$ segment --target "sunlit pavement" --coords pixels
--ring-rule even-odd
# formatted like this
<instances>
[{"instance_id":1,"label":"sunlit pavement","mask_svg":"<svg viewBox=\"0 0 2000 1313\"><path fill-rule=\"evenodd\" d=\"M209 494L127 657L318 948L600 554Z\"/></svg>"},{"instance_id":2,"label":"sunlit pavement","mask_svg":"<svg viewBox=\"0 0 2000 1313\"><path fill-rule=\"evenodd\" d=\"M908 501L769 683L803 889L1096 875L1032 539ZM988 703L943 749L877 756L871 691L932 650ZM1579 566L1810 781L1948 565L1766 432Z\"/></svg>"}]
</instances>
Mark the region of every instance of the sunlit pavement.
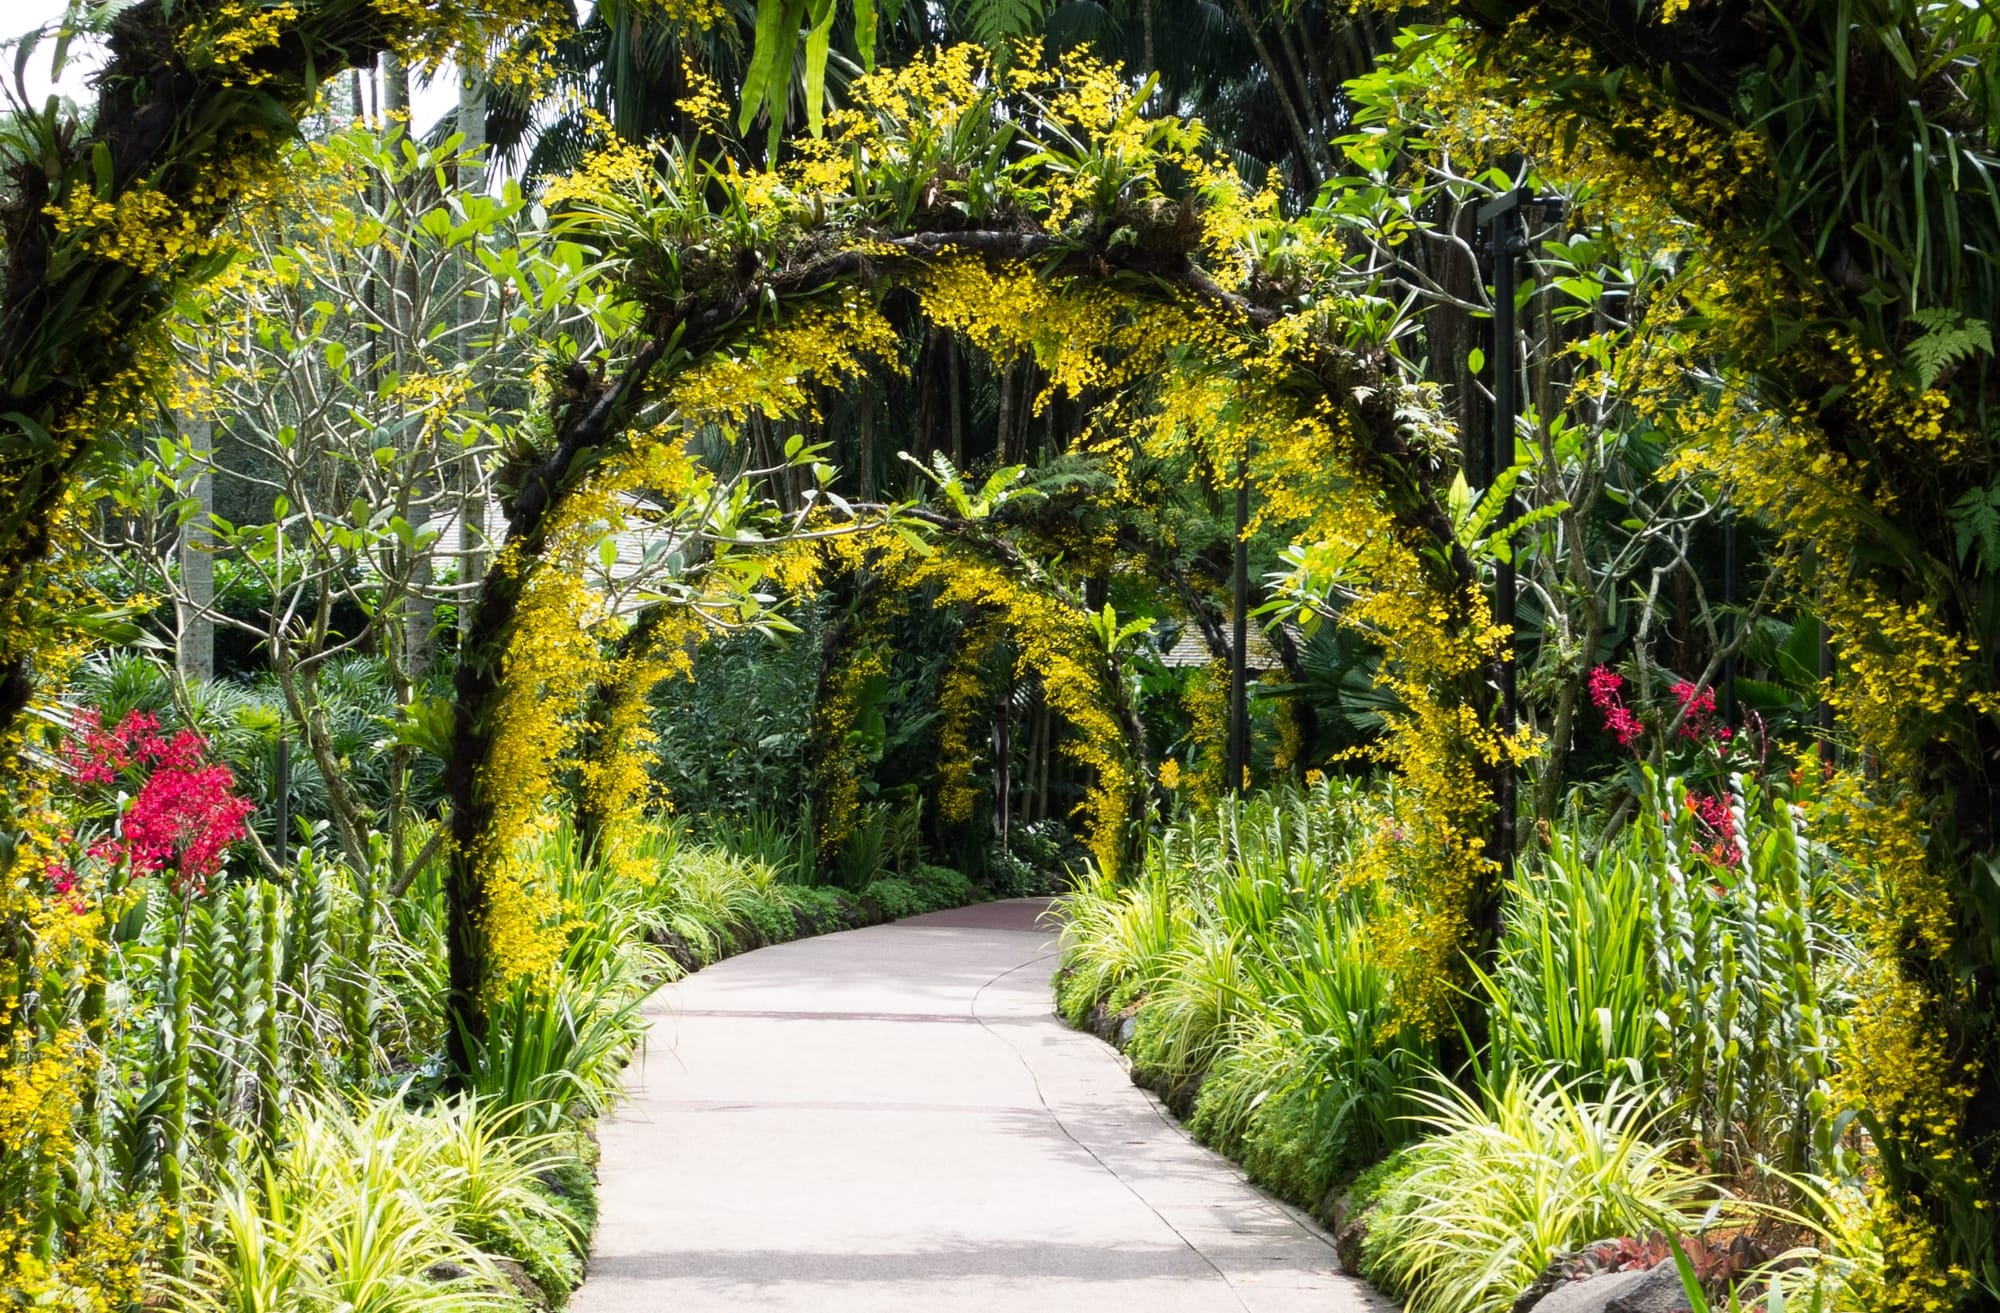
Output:
<instances>
[{"instance_id":1,"label":"sunlit pavement","mask_svg":"<svg viewBox=\"0 0 2000 1313\"><path fill-rule=\"evenodd\" d=\"M727 960L656 996L649 1053L627 1079L632 1102L602 1123L602 1218L586 1282L571 1306L580 1313L677 1313L706 1310L1141 1311L1148 1313L1336 1313L1393 1306L1337 1271L1330 1239L1315 1225L1251 1187L1235 1166L1193 1142L1150 1096L1132 1086L1114 1050L1050 1014L1055 935L1036 920L1046 903L1019 899L777 946Z\"/></svg>"}]
</instances>

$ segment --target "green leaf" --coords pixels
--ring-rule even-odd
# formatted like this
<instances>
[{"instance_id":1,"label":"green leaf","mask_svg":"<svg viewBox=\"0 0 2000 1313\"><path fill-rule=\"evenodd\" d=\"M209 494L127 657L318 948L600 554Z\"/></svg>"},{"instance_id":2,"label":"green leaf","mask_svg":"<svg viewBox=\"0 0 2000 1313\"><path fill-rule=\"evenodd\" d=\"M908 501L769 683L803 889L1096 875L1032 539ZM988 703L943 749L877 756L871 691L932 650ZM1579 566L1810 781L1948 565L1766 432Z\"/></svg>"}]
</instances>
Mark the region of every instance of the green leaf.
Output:
<instances>
[{"instance_id":1,"label":"green leaf","mask_svg":"<svg viewBox=\"0 0 2000 1313\"><path fill-rule=\"evenodd\" d=\"M747 132L768 100L772 100L773 70L782 34L788 26L796 27L796 0L758 0L752 59L742 84L738 126L739 132Z\"/></svg>"},{"instance_id":2,"label":"green leaf","mask_svg":"<svg viewBox=\"0 0 2000 1313\"><path fill-rule=\"evenodd\" d=\"M52 436L42 424L24 413L17 411L11 411L0 415L0 423L12 424L26 440L25 445L10 435L0 437L0 448L18 449L23 446L38 452L52 451L57 446Z\"/></svg>"},{"instance_id":3,"label":"green leaf","mask_svg":"<svg viewBox=\"0 0 2000 1313\"><path fill-rule=\"evenodd\" d=\"M830 36L836 7L832 0L812 0L810 8L813 20L805 48L804 91L809 132L815 137L822 136L825 93L825 72L829 54Z\"/></svg>"},{"instance_id":4,"label":"green leaf","mask_svg":"<svg viewBox=\"0 0 2000 1313\"><path fill-rule=\"evenodd\" d=\"M861 58L864 70L872 73L875 69L877 15L874 0L855 0L854 7L855 38L857 50Z\"/></svg>"},{"instance_id":5,"label":"green leaf","mask_svg":"<svg viewBox=\"0 0 2000 1313\"><path fill-rule=\"evenodd\" d=\"M1954 531L1958 556L1963 563L1975 554L1979 570L1983 574L2000 568L2000 482L1987 487L1970 489L1952 504L1949 513Z\"/></svg>"}]
</instances>

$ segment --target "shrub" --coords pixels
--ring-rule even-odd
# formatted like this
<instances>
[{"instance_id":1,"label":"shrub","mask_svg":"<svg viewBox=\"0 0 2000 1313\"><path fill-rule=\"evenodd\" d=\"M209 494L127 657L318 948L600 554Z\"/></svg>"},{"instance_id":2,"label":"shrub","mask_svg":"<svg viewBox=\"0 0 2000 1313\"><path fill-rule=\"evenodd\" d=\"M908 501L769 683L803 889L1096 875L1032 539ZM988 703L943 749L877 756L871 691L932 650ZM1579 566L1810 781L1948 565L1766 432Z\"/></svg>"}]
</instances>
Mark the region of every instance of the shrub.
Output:
<instances>
[{"instance_id":1,"label":"shrub","mask_svg":"<svg viewBox=\"0 0 2000 1313\"><path fill-rule=\"evenodd\" d=\"M550 979L521 978L488 1006L488 1034L474 1047L471 1089L499 1105L537 1108L536 1118L544 1127L553 1126L573 1103L593 1112L606 1111L620 1095L622 1067L644 1037L643 1002L666 979L667 958L640 938L646 910L594 865L554 869L565 904L572 909L570 936L557 970Z\"/></svg>"},{"instance_id":2,"label":"shrub","mask_svg":"<svg viewBox=\"0 0 2000 1313\"><path fill-rule=\"evenodd\" d=\"M1046 895L1052 888L1046 873L1027 858L1012 849L996 848L986 855L986 883L995 898L1013 898Z\"/></svg>"},{"instance_id":3,"label":"shrub","mask_svg":"<svg viewBox=\"0 0 2000 1313\"><path fill-rule=\"evenodd\" d=\"M801 933L822 933L843 928L852 918L852 902L838 891L823 887L788 886L784 886L784 895L790 902Z\"/></svg>"},{"instance_id":4,"label":"shrub","mask_svg":"<svg viewBox=\"0 0 2000 1313\"><path fill-rule=\"evenodd\" d=\"M1058 1010L1073 1025L1081 1024L1099 1002L1117 1010L1141 995L1158 976L1160 967L1174 948L1179 931L1189 922L1176 886L1180 875L1161 860L1149 860L1126 887L1089 865L1083 870L1077 890L1061 902L1064 931L1063 969L1057 984Z\"/></svg>"},{"instance_id":5,"label":"shrub","mask_svg":"<svg viewBox=\"0 0 2000 1313\"><path fill-rule=\"evenodd\" d=\"M784 942L797 937L798 930L792 903L776 887L761 892L759 897L743 900L741 904L742 919L738 924L738 939L744 939L740 929L747 927L755 936L749 942L738 942L737 949L746 949L757 945Z\"/></svg>"},{"instance_id":6,"label":"shrub","mask_svg":"<svg viewBox=\"0 0 2000 1313\"><path fill-rule=\"evenodd\" d=\"M1495 975L1481 983L1492 1004L1491 1085L1554 1070L1584 1094L1641 1082L1666 1087L1678 1105L1675 1125L1696 1135L1713 1169L1732 1174L1748 1164L1773 1164L1790 1173L1848 1174L1838 1143L1839 1110L1831 1097L1832 1037L1851 1002L1859 952L1844 921L1834 865L1825 849L1809 841L1788 802L1738 776L1726 792L1732 844L1718 859L1714 841L1705 841L1696 798L1680 780L1648 777L1637 821L1591 863L1588 838L1573 825L1554 835L1546 856L1523 869L1509 890L1507 926Z\"/></svg>"},{"instance_id":7,"label":"shrub","mask_svg":"<svg viewBox=\"0 0 2000 1313\"><path fill-rule=\"evenodd\" d=\"M1397 1012L1392 975L1379 964L1365 916L1328 906L1288 918L1281 933L1245 966L1240 995L1246 1004L1196 1103L1192 1130L1242 1160L1258 1180L1308 1205L1316 1205L1345 1172L1372 1160L1414 1135L1437 1046Z\"/></svg>"},{"instance_id":8,"label":"shrub","mask_svg":"<svg viewBox=\"0 0 2000 1313\"><path fill-rule=\"evenodd\" d=\"M1068 835L1060 821L1051 819L1032 823L1013 829L1009 835L1010 852L1044 874L1059 872L1063 866Z\"/></svg>"},{"instance_id":9,"label":"shrub","mask_svg":"<svg viewBox=\"0 0 2000 1313\"><path fill-rule=\"evenodd\" d=\"M919 914L929 909L916 887L903 879L885 878L870 882L862 891L863 899L873 902L880 910L883 919L892 921Z\"/></svg>"},{"instance_id":10,"label":"shrub","mask_svg":"<svg viewBox=\"0 0 2000 1313\"><path fill-rule=\"evenodd\" d=\"M948 867L919 863L909 879L928 910L939 910L963 906L972 901L973 892L971 880L959 871Z\"/></svg>"}]
</instances>

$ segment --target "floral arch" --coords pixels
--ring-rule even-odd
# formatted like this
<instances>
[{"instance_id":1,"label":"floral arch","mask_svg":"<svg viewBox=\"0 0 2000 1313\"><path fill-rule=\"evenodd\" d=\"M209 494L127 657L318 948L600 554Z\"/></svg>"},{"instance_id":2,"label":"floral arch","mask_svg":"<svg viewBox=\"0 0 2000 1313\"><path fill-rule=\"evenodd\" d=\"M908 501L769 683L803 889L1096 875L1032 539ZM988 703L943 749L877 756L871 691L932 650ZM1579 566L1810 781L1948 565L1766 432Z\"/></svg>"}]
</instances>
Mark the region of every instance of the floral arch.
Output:
<instances>
[{"instance_id":1,"label":"floral arch","mask_svg":"<svg viewBox=\"0 0 2000 1313\"><path fill-rule=\"evenodd\" d=\"M1397 822L1374 838L1365 865L1407 904L1401 940L1385 947L1435 986L1411 1003L1429 1024L1447 1023L1459 964L1491 926L1499 892L1484 840L1493 774L1525 746L1491 724L1489 686L1498 641L1443 498L1455 448L1430 395L1395 375L1367 281L1343 262L1337 231L1314 220L1288 220L1205 151L1198 124L1152 117L1112 70L1080 58L1047 67L1031 49L1004 70L965 47L856 82L848 109L777 168L749 171L696 145L606 147L549 199L569 234L604 254L631 305L632 335L609 379L544 379L553 405L542 452L509 505L509 543L483 586L458 673L448 784L452 805L452 991L461 1044L480 1034L480 999L494 982L550 965L535 931L546 897L511 855L573 734L559 728L560 709L608 684L607 712L680 665L671 641L610 669L581 576L586 553L637 488L662 505L715 507L718 488L682 451L693 429L817 417L816 397L886 366L895 336L882 304L893 291L914 297L925 320L995 359L1033 358L1046 382L1036 410L1060 394L1094 403L1094 424L1081 440L1121 471L1120 450L1193 452L1227 481L1239 463L1263 494L1260 515L1301 524L1292 586L1393 652L1382 673L1398 700L1380 753L1403 779ZM1022 665L1047 679L1097 781L1086 808L1094 855L1114 870L1143 786L1143 747L1128 732L1092 617L1003 544L978 514L867 514L830 496L749 574L800 589L830 566L865 564L987 617L1015 638ZM633 778L615 756L633 736L608 733L586 774L601 783ZM692 591L666 626L696 626L732 601ZM721 536L718 550L738 562L743 544Z\"/></svg>"}]
</instances>

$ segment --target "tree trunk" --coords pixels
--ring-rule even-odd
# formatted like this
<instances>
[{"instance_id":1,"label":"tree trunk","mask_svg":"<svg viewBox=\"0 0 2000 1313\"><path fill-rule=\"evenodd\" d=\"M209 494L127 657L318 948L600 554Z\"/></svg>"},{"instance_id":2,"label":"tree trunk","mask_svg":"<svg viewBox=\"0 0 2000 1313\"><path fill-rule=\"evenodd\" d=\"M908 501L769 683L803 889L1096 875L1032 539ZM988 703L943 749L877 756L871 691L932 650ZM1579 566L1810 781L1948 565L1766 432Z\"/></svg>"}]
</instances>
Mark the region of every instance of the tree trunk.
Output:
<instances>
[{"instance_id":1,"label":"tree trunk","mask_svg":"<svg viewBox=\"0 0 2000 1313\"><path fill-rule=\"evenodd\" d=\"M965 368L965 355L955 335L947 335L944 340L944 361L948 380L949 429L950 458L954 468L962 471L965 467L964 407L962 391L962 381Z\"/></svg>"},{"instance_id":2,"label":"tree trunk","mask_svg":"<svg viewBox=\"0 0 2000 1313\"><path fill-rule=\"evenodd\" d=\"M1299 191L1311 194L1320 182L1317 151L1295 103L1285 84L1283 74L1278 62L1273 57L1245 0L1234 0L1233 8L1263 68L1293 136L1295 152L1300 166Z\"/></svg>"},{"instance_id":3,"label":"tree trunk","mask_svg":"<svg viewBox=\"0 0 2000 1313\"><path fill-rule=\"evenodd\" d=\"M196 511L179 529L178 553L181 582L175 601L177 615L176 662L183 679L190 683L214 679L214 623L210 614L214 601L214 558L208 547L210 540L210 520L214 507L214 473L211 459L213 430L211 421L181 414L175 419L180 438L202 460L202 468L190 490Z\"/></svg>"},{"instance_id":4,"label":"tree trunk","mask_svg":"<svg viewBox=\"0 0 2000 1313\"><path fill-rule=\"evenodd\" d=\"M997 463L1004 466L1012 460L1011 444L1013 385L1016 369L1015 362L1011 361L996 365L997 396L996 445Z\"/></svg>"},{"instance_id":5,"label":"tree trunk","mask_svg":"<svg viewBox=\"0 0 2000 1313\"><path fill-rule=\"evenodd\" d=\"M486 482L478 456L467 455L458 465L458 587L471 588L486 577L486 567L493 553L486 532ZM468 197L486 191L486 73L467 53L458 71L458 132L464 134L467 159L458 166L458 190ZM472 609L461 601L458 607L458 632L463 635Z\"/></svg>"},{"instance_id":6,"label":"tree trunk","mask_svg":"<svg viewBox=\"0 0 2000 1313\"><path fill-rule=\"evenodd\" d=\"M876 498L875 473L875 459L876 422L879 399L872 385L863 385L859 392L859 453L858 464L859 484L863 500L873 502Z\"/></svg>"}]
</instances>

